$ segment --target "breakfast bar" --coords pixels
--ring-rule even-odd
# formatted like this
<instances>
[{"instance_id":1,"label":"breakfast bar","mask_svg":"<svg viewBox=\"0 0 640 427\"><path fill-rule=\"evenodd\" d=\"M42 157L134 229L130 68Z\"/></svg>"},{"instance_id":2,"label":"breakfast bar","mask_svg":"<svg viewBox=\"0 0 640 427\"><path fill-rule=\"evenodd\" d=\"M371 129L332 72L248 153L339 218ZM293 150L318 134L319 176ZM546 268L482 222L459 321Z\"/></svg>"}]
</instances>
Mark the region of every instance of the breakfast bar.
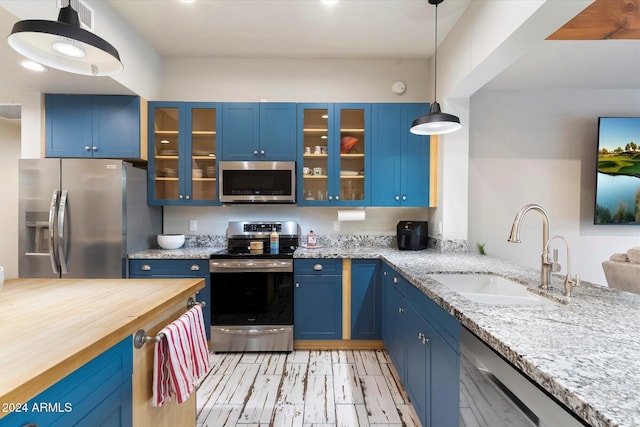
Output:
<instances>
[{"instance_id":1,"label":"breakfast bar","mask_svg":"<svg viewBox=\"0 0 640 427\"><path fill-rule=\"evenodd\" d=\"M187 300L205 285L203 279L14 279L6 282L0 294L0 339L3 349L0 359L0 425L22 425L26 422L33 422L31 417L49 417L39 425L52 425L53 421L65 423L65 417L79 417L85 414L78 414L86 405L82 400L91 400L92 396L79 396L78 402L65 398L69 379L79 375L95 376L97 371L112 369L121 374L126 386L120 387L119 398L126 400L118 412L126 418L122 425L145 425L153 420L147 413L150 387L153 346L149 344L140 349L133 349L131 336L141 327L153 334L187 310ZM195 418L195 398L178 410L187 411L186 417ZM174 412L177 405L151 409L158 411ZM99 360L99 369L82 369ZM139 418L148 420L141 424L134 421ZM97 400L96 408L103 402Z\"/></svg>"}]
</instances>

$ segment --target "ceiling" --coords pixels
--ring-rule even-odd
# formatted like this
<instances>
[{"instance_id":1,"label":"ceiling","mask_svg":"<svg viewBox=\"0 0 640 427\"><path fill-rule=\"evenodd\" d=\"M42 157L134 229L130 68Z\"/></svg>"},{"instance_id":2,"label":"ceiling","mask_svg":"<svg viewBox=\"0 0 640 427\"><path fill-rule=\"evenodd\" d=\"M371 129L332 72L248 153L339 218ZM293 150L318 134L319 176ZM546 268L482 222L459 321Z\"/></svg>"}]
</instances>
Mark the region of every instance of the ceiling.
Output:
<instances>
[{"instance_id":1,"label":"ceiling","mask_svg":"<svg viewBox=\"0 0 640 427\"><path fill-rule=\"evenodd\" d=\"M430 58L434 50L434 8L424 0L343 0L330 7L317 0L200 0L190 3L173 0L105 0L110 6L163 57L306 58ZM486 89L597 88L640 88L640 49L638 40L548 40L541 42L517 62L487 84ZM55 70L38 75L24 71L16 63L21 57L5 44L0 44L0 60L3 65L3 77L0 81L0 103L19 103L23 92L129 93L127 89L111 79L72 75ZM447 0L438 7L438 40L442 41L472 0ZM631 23L639 10L630 10L628 4L640 4L640 0L597 0L593 4L607 4L624 8ZM12 26L18 19L0 6L0 33L9 34ZM56 19L38 15L36 8L32 19ZM587 22L587 28L596 25Z\"/></svg>"}]
</instances>

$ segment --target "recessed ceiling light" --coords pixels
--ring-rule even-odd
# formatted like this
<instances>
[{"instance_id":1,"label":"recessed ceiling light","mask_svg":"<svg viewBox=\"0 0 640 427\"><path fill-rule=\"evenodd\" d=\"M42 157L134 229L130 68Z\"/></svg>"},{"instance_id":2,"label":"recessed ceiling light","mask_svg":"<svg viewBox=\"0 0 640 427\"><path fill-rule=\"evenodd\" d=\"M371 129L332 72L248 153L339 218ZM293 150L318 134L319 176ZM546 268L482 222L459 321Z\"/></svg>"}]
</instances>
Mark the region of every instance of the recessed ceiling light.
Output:
<instances>
[{"instance_id":1,"label":"recessed ceiling light","mask_svg":"<svg viewBox=\"0 0 640 427\"><path fill-rule=\"evenodd\" d=\"M339 0L321 0L322 3L326 5L331 6L337 4Z\"/></svg>"},{"instance_id":2,"label":"recessed ceiling light","mask_svg":"<svg viewBox=\"0 0 640 427\"><path fill-rule=\"evenodd\" d=\"M41 64L34 61L28 60L23 60L18 63L22 66L22 67L31 71L42 72L48 71L48 68Z\"/></svg>"}]
</instances>

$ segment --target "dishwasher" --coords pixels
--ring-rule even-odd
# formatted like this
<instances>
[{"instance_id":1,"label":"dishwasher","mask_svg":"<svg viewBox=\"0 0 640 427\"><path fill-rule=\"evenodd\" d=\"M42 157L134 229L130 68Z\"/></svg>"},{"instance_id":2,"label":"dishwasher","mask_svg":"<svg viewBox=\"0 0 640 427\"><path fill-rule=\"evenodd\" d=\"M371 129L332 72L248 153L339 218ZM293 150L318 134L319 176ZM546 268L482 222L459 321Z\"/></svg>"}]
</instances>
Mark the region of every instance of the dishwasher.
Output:
<instances>
[{"instance_id":1,"label":"dishwasher","mask_svg":"<svg viewBox=\"0 0 640 427\"><path fill-rule=\"evenodd\" d=\"M460 427L504 426L513 427L551 427L560 426L567 427L588 425L567 409L550 395L537 386L466 328L462 327L460 337L461 342L460 373Z\"/></svg>"}]
</instances>

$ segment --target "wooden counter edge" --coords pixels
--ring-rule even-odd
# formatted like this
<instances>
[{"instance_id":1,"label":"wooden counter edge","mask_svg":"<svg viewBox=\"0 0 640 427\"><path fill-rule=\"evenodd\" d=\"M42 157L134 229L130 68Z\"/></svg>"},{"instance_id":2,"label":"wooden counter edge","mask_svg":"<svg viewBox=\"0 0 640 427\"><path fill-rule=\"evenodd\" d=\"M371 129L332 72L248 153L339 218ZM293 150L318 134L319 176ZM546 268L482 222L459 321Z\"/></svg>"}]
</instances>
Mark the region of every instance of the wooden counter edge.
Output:
<instances>
[{"instance_id":1,"label":"wooden counter edge","mask_svg":"<svg viewBox=\"0 0 640 427\"><path fill-rule=\"evenodd\" d=\"M197 291L205 287L205 280L200 278L188 278L180 280L190 280L194 282L192 285L141 315L137 317L133 317L124 325L107 333L104 337L92 343L88 343L87 347L48 369L40 375L29 380L0 397L0 403L25 403L107 350L127 337L134 334L140 328L162 312L166 306L177 304L183 299L185 303L185 311L187 311L186 303ZM9 414L8 413L0 411L0 419Z\"/></svg>"}]
</instances>

